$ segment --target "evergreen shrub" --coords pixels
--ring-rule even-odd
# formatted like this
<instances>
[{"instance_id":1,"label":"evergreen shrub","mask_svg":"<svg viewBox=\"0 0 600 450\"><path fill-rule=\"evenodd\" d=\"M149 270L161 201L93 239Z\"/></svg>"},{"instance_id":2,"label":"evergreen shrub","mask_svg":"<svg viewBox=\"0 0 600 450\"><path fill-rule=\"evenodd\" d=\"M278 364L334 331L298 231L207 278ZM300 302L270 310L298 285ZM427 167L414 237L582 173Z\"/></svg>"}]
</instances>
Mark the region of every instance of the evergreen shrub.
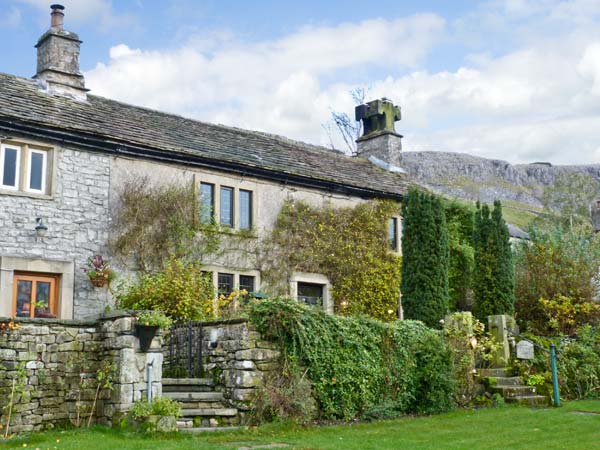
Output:
<instances>
[{"instance_id":1,"label":"evergreen shrub","mask_svg":"<svg viewBox=\"0 0 600 450\"><path fill-rule=\"evenodd\" d=\"M250 319L264 336L279 343L284 350L285 360L303 368L311 382L313 394L318 403L320 419L350 419L363 416L368 412L383 408L396 414L411 413L431 413L444 411L453 407L453 388L451 356L440 331L433 330L416 321L404 321L385 323L364 317L344 317L329 315L317 308L310 308L288 299L270 299L251 305Z\"/></svg>"}]
</instances>

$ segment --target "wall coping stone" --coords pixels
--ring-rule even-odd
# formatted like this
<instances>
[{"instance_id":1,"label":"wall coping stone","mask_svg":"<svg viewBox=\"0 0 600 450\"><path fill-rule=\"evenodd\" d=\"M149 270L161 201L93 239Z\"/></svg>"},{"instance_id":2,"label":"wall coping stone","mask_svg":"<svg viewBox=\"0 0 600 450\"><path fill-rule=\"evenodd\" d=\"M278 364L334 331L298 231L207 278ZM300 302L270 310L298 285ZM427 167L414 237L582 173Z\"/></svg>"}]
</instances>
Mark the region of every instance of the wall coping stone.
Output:
<instances>
[{"instance_id":1,"label":"wall coping stone","mask_svg":"<svg viewBox=\"0 0 600 450\"><path fill-rule=\"evenodd\" d=\"M0 317L0 323L14 322L21 324L51 325L59 325L75 327L91 327L99 325L97 320L88 320L66 319L37 318L29 318L19 317L15 318L5 317Z\"/></svg>"}]
</instances>

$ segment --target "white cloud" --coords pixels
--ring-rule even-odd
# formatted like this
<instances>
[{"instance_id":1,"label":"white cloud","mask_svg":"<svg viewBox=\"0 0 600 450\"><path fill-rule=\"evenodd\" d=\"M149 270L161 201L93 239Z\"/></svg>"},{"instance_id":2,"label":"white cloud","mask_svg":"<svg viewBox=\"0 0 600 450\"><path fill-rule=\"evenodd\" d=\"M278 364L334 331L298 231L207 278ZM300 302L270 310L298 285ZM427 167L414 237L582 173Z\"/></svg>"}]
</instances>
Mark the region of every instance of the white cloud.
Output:
<instances>
[{"instance_id":1,"label":"white cloud","mask_svg":"<svg viewBox=\"0 0 600 450\"><path fill-rule=\"evenodd\" d=\"M241 42L232 37L215 34L216 44L192 37L181 48L162 51L150 51L130 48L124 44L111 48L108 64L101 63L85 74L88 86L97 94L158 109L163 109L202 119L285 134L291 137L315 141L320 139L321 123L327 120L331 104L325 103L328 97L321 83L323 78L334 72L354 71L363 67L384 67L396 71L417 65L424 57L443 31L445 22L439 17L429 13L396 20L369 20L354 24L343 24L333 27L306 27L279 40L254 43Z\"/></svg>"},{"instance_id":2,"label":"white cloud","mask_svg":"<svg viewBox=\"0 0 600 450\"><path fill-rule=\"evenodd\" d=\"M305 27L278 40L254 43L243 42L230 33L216 32L190 36L180 48L157 51L130 48L125 43L111 48L110 59L85 74L88 86L97 94L205 120L282 134L294 138L325 144L330 142L321 126L329 119L330 107L352 115L354 106L348 92L357 85L369 88L370 97L389 96L403 107L403 119L397 130L406 136L404 147L408 150L437 150L466 152L518 162L549 160L555 163L600 162L600 139L597 132L600 115L600 15L595 0L498 0L483 4L448 27L443 19L433 13L392 20L377 19L328 27ZM479 52L464 56L456 70L428 71L428 57L442 40L450 40L475 49ZM497 39L505 39L507 45L497 46Z\"/></svg>"},{"instance_id":3,"label":"white cloud","mask_svg":"<svg viewBox=\"0 0 600 450\"><path fill-rule=\"evenodd\" d=\"M100 28L106 30L118 27L130 25L134 22L134 18L130 16L116 14L111 0L61 0L60 2L65 8L65 24L67 29L78 25L91 23ZM47 23L50 24L50 4L54 3L47 0L16 0L17 2L31 6L35 8L41 13L47 13Z\"/></svg>"}]
</instances>

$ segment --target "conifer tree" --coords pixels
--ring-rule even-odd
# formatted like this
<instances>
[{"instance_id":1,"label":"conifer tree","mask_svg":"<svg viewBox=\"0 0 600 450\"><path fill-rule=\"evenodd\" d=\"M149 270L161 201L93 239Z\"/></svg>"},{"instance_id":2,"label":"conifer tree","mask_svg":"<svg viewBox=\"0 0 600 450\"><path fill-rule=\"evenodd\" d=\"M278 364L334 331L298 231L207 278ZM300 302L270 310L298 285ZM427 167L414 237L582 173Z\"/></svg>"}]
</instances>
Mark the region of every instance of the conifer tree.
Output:
<instances>
[{"instance_id":1,"label":"conifer tree","mask_svg":"<svg viewBox=\"0 0 600 450\"><path fill-rule=\"evenodd\" d=\"M474 257L475 265L473 285L475 301L474 314L479 320L486 320L488 315L505 314L512 314L514 310L514 265L509 236L508 228L502 216L502 210L500 201L494 201L494 208L491 214L488 206L477 203L477 210L475 214L474 239Z\"/></svg>"},{"instance_id":2,"label":"conifer tree","mask_svg":"<svg viewBox=\"0 0 600 450\"><path fill-rule=\"evenodd\" d=\"M448 309L448 269L449 253L448 234L446 225L444 209L438 197L420 191L412 188L403 202L402 274L401 291L405 318L420 320L432 327L439 327L439 320L443 319Z\"/></svg>"}]
</instances>

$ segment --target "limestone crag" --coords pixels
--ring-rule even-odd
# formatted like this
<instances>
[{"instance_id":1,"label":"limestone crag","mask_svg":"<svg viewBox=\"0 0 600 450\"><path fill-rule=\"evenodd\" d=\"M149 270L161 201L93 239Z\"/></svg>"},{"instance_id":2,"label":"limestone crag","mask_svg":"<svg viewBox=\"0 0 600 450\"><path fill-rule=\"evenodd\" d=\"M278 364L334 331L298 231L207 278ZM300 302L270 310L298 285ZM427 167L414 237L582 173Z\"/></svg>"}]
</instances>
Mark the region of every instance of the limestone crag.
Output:
<instances>
[{"instance_id":1,"label":"limestone crag","mask_svg":"<svg viewBox=\"0 0 600 450\"><path fill-rule=\"evenodd\" d=\"M545 187L552 185L561 174L580 173L589 175L595 179L600 180L600 164L554 166L548 163L518 164L514 165L502 160L488 159L461 153L426 151L428 152L403 152L401 167L423 184L435 191L453 197L490 202L496 199L514 201L530 206L541 207L542 203L540 199Z\"/></svg>"}]
</instances>

